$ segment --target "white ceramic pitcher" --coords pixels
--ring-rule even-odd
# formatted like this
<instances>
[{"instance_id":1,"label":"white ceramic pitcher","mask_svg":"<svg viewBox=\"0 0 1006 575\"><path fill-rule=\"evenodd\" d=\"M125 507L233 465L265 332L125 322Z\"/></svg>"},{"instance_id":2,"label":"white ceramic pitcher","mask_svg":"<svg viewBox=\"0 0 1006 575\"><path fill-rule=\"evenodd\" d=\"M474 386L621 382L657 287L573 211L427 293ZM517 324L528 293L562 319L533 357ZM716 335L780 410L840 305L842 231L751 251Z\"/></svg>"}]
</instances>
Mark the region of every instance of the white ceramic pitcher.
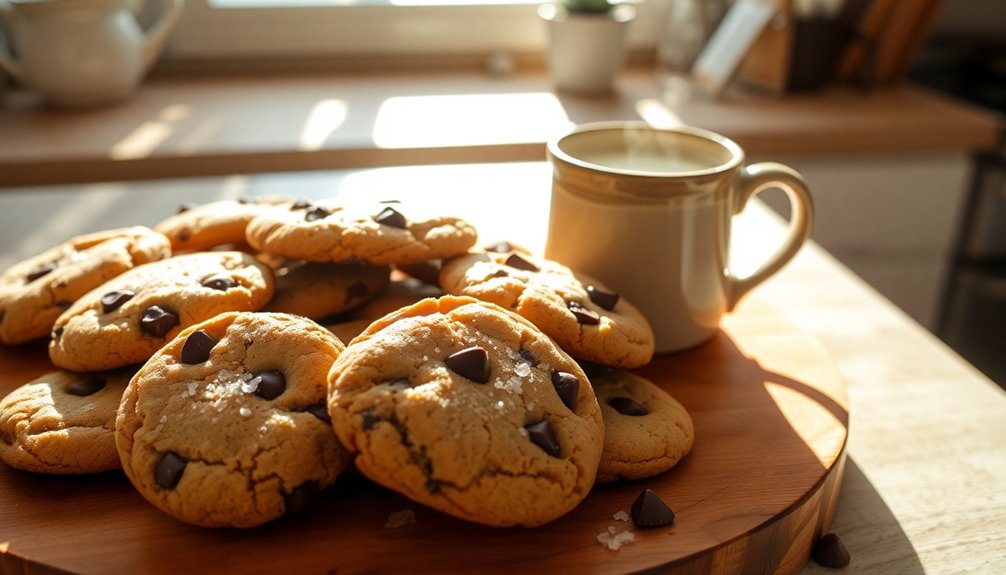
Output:
<instances>
[{"instance_id":1,"label":"white ceramic pitcher","mask_svg":"<svg viewBox=\"0 0 1006 575\"><path fill-rule=\"evenodd\" d=\"M100 105L123 99L134 93L143 77L158 57L182 10L184 0L167 0L162 15L145 34L130 11L131 0L0 0L0 14L4 17L18 59L0 48L0 66L23 85L39 93L49 102L57 105L74 107Z\"/></svg>"}]
</instances>

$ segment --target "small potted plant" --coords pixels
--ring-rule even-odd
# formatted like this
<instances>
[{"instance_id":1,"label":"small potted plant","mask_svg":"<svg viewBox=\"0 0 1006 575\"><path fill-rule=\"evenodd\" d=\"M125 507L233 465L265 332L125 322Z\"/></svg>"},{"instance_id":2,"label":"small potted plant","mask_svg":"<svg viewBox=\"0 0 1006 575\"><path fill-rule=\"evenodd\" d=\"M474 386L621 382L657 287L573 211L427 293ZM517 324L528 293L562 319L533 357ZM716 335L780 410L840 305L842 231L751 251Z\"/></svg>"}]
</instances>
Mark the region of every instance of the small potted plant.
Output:
<instances>
[{"instance_id":1,"label":"small potted plant","mask_svg":"<svg viewBox=\"0 0 1006 575\"><path fill-rule=\"evenodd\" d=\"M625 55L625 42L628 25L635 17L635 9L629 4L617 3L610 0L557 0L557 2L539 6L538 14L546 22L548 39L548 62L554 82L559 90L588 95L611 93L614 79L622 67Z\"/></svg>"}]
</instances>

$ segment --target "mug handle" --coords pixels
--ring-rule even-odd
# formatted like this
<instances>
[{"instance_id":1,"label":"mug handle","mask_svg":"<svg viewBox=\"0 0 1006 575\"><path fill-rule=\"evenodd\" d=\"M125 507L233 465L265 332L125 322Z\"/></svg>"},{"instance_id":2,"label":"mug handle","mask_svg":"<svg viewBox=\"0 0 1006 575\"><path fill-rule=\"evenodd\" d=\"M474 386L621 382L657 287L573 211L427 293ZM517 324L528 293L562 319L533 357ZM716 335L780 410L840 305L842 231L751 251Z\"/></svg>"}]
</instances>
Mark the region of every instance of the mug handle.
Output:
<instances>
[{"instance_id":1,"label":"mug handle","mask_svg":"<svg viewBox=\"0 0 1006 575\"><path fill-rule=\"evenodd\" d=\"M159 18L147 32L142 54L142 63L144 72L149 71L160 54L169 34L174 28L178 21L184 6L184 0L166 0L163 12Z\"/></svg>"},{"instance_id":2,"label":"mug handle","mask_svg":"<svg viewBox=\"0 0 1006 575\"><path fill-rule=\"evenodd\" d=\"M3 44L9 40L12 45L13 41L10 37L13 33L15 13L10 5L4 0L0 0L0 18L6 25L6 29L8 38L0 39L0 69L4 70L17 81L22 81L22 73L21 66Z\"/></svg>"},{"instance_id":3,"label":"mug handle","mask_svg":"<svg viewBox=\"0 0 1006 575\"><path fill-rule=\"evenodd\" d=\"M778 188L786 193L792 208L790 222L787 234L777 251L752 274L746 278L728 277L728 292L727 311L732 310L743 296L753 288L774 274L793 258L809 236L813 211L812 200L807 187L801 175L788 166L773 162L763 162L749 165L742 168L739 187L739 197L735 207L734 215L739 214L744 208L750 199L765 189Z\"/></svg>"}]
</instances>

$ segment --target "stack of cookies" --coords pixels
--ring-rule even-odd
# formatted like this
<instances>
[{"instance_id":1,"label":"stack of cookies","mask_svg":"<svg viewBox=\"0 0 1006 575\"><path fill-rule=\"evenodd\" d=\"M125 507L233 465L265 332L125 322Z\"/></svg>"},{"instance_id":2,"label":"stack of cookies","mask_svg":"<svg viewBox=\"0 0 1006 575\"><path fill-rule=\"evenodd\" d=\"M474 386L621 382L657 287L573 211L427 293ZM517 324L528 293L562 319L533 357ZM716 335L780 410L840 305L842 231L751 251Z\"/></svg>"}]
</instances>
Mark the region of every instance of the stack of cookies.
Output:
<instances>
[{"instance_id":1,"label":"stack of cookies","mask_svg":"<svg viewBox=\"0 0 1006 575\"><path fill-rule=\"evenodd\" d=\"M505 242L477 249L477 230L463 219L396 202L363 204L267 198L185 206L153 228L133 227L82 236L9 268L0 278L0 343L11 345L48 337L50 359L57 370L17 389L0 402L0 458L13 467L40 473L92 473L121 467L137 490L154 506L195 525L252 527L302 508L351 464L372 481L455 517L493 526L542 525L575 508L597 482L648 477L668 470L690 451L695 431L687 411L661 388L629 371L651 361L654 337L646 320L632 304L602 284Z\"/></svg>"}]
</instances>

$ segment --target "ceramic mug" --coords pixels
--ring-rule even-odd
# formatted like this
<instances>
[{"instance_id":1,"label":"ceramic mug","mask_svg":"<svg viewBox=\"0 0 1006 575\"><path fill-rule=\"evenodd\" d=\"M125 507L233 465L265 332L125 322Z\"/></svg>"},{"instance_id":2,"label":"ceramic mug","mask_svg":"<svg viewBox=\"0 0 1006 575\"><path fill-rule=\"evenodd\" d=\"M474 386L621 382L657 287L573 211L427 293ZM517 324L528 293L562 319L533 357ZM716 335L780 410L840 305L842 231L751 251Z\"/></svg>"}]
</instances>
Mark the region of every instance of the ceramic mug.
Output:
<instances>
[{"instance_id":1,"label":"ceramic mug","mask_svg":"<svg viewBox=\"0 0 1006 575\"><path fill-rule=\"evenodd\" d=\"M717 332L721 316L732 309L747 292L779 270L795 255L808 236L813 212L810 194L799 173L784 165L769 162L746 165L743 150L734 142L716 133L689 127L661 129L634 122L585 124L548 143L548 156L553 168L552 196L545 256L604 282L640 309L653 326L657 353L686 349L705 341ZM752 274L743 278L733 276L728 259L732 216L740 212L751 197L768 188L783 189L793 207L789 231L778 250Z\"/></svg>"}]
</instances>

